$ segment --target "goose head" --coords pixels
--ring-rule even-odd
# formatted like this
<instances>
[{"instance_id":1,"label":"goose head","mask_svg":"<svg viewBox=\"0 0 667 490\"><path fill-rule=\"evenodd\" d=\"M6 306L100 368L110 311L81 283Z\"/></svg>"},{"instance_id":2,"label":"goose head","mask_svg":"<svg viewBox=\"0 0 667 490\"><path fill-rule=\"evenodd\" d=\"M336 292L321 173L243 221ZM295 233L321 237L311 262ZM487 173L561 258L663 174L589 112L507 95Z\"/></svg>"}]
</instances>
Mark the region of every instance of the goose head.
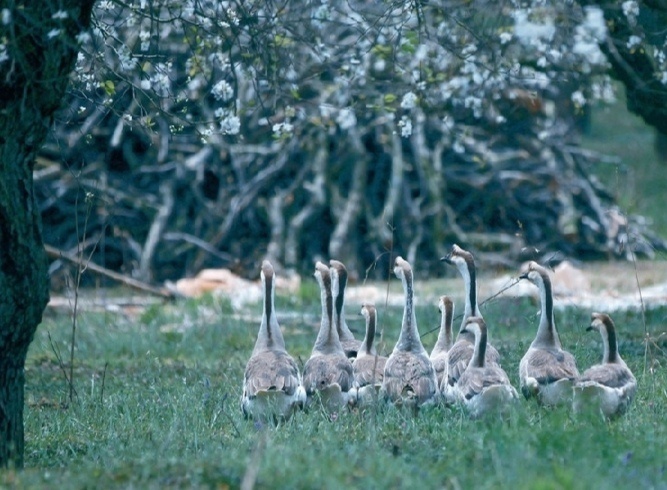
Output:
<instances>
[{"instance_id":1,"label":"goose head","mask_svg":"<svg viewBox=\"0 0 667 490\"><path fill-rule=\"evenodd\" d=\"M371 319L374 319L376 315L376 308L374 304L370 303L362 303L360 313L367 321Z\"/></svg>"},{"instance_id":2,"label":"goose head","mask_svg":"<svg viewBox=\"0 0 667 490\"><path fill-rule=\"evenodd\" d=\"M412 277L412 269L409 263L400 256L396 256L395 263L393 271L396 276L400 279L405 279L409 281Z\"/></svg>"},{"instance_id":3,"label":"goose head","mask_svg":"<svg viewBox=\"0 0 667 490\"><path fill-rule=\"evenodd\" d=\"M468 332L474 334L476 338L482 338L486 336L487 331L487 327L485 322L483 318L474 316L468 318L464 327L461 331L464 332Z\"/></svg>"},{"instance_id":4,"label":"goose head","mask_svg":"<svg viewBox=\"0 0 667 490\"><path fill-rule=\"evenodd\" d=\"M337 298L336 302L342 302L344 298L343 294L347 284L348 274L346 267L342 262L335 260L330 260L330 272L332 280L332 289L333 295Z\"/></svg>"},{"instance_id":5,"label":"goose head","mask_svg":"<svg viewBox=\"0 0 667 490\"><path fill-rule=\"evenodd\" d=\"M314 275L323 292L331 293L331 277L329 269L325 264L318 260L315 265L315 270Z\"/></svg>"},{"instance_id":6,"label":"goose head","mask_svg":"<svg viewBox=\"0 0 667 490\"><path fill-rule=\"evenodd\" d=\"M613 329L613 322L608 314L594 312L591 316L591 324L585 329L588 331L597 331L601 333L608 331L608 325L611 324Z\"/></svg>"},{"instance_id":7,"label":"goose head","mask_svg":"<svg viewBox=\"0 0 667 490\"><path fill-rule=\"evenodd\" d=\"M265 284L270 281L271 281L274 275L274 269L272 265L269 260L264 259L262 263L260 274L261 278L263 284Z\"/></svg>"},{"instance_id":8,"label":"goose head","mask_svg":"<svg viewBox=\"0 0 667 490\"><path fill-rule=\"evenodd\" d=\"M611 363L620 362L620 356L618 352L618 346L615 326L610 316L604 313L593 312L591 316L591 325L585 330L590 331L598 331L602 337L604 349L603 354L603 363Z\"/></svg>"},{"instance_id":9,"label":"goose head","mask_svg":"<svg viewBox=\"0 0 667 490\"><path fill-rule=\"evenodd\" d=\"M454 244L450 252L439 260L443 261L448 264L457 266L456 267L460 270L464 269L469 270L474 270L475 264L473 255L456 244Z\"/></svg>"},{"instance_id":10,"label":"goose head","mask_svg":"<svg viewBox=\"0 0 667 490\"><path fill-rule=\"evenodd\" d=\"M539 287L542 284L550 282L548 270L534 261L530 261L524 271L519 275L519 279L527 279L535 285Z\"/></svg>"},{"instance_id":11,"label":"goose head","mask_svg":"<svg viewBox=\"0 0 667 490\"><path fill-rule=\"evenodd\" d=\"M446 315L450 315L453 310L453 302L450 297L444 295L439 298L438 305L438 309L441 313L445 313Z\"/></svg>"}]
</instances>

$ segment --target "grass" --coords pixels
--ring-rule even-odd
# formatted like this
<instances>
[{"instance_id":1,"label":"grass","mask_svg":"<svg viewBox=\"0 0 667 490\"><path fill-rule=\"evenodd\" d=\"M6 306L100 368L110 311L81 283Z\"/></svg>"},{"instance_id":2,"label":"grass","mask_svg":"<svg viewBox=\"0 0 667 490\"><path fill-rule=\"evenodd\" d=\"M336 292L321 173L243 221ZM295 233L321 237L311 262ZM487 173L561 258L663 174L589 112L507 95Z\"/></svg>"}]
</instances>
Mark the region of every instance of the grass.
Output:
<instances>
[{"instance_id":1,"label":"grass","mask_svg":"<svg viewBox=\"0 0 667 490\"><path fill-rule=\"evenodd\" d=\"M523 400L508 421L471 421L457 409L430 409L415 417L392 408L342 414L335 422L320 412L298 413L290 422L276 428L245 421L240 415L239 402L243 368L254 343L261 306L253 305L242 315L234 315L227 302L211 298L149 308L137 316L118 313L81 313L75 365L76 401L68 405L68 389L47 335L61 352L68 348L70 322L65 314L47 313L31 347L26 370L26 470L0 472L0 487L57 488L236 488L255 470L257 488L402 488L665 488L667 385L664 351L652 347L645 357L644 328L637 313L614 315L620 330L622 354L639 379L637 400L624 417L609 424L596 417L575 418L565 409L545 410ZM490 303L482 309L511 380L517 387L518 363L534 334L536 305L526 299L509 299ZM308 358L319 319L319 305L310 288L293 298L278 296L279 316L290 352L301 362ZM582 369L600 359L600 340L585 330L590 312L572 309L556 313L565 346L573 352ZM391 347L397 336L401 310L378 305L386 341ZM438 323L440 315L435 305L420 305L416 311L422 333ZM667 308L649 311L649 330L664 323ZM363 329L354 305L347 306L352 327ZM422 339L429 350L435 341L435 333ZM303 314L286 316L288 309Z\"/></svg>"}]
</instances>

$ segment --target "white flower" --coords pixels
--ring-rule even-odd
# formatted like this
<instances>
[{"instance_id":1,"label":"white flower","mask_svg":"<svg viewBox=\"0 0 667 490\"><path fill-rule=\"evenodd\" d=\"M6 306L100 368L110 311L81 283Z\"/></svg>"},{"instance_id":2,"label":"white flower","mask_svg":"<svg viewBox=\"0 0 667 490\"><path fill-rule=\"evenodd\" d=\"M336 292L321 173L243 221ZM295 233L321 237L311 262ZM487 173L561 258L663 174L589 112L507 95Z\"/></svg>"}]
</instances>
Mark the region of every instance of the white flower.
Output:
<instances>
[{"instance_id":1,"label":"white flower","mask_svg":"<svg viewBox=\"0 0 667 490\"><path fill-rule=\"evenodd\" d=\"M513 37L512 33L505 31L500 34L500 41L501 45L507 44L507 43L511 41Z\"/></svg>"},{"instance_id":2,"label":"white flower","mask_svg":"<svg viewBox=\"0 0 667 490\"><path fill-rule=\"evenodd\" d=\"M291 135L294 129L292 124L287 121L283 122L274 124L272 128L275 138L280 138Z\"/></svg>"},{"instance_id":3,"label":"white flower","mask_svg":"<svg viewBox=\"0 0 667 490\"><path fill-rule=\"evenodd\" d=\"M83 31L76 35L76 39L79 44L83 44L88 42L91 40L91 36L89 32L87 31Z\"/></svg>"},{"instance_id":4,"label":"white flower","mask_svg":"<svg viewBox=\"0 0 667 490\"><path fill-rule=\"evenodd\" d=\"M639 12L639 7L638 3L634 0L627 0L622 3L622 8L623 12L626 17L634 17L638 16Z\"/></svg>"},{"instance_id":5,"label":"white flower","mask_svg":"<svg viewBox=\"0 0 667 490\"><path fill-rule=\"evenodd\" d=\"M336 122L342 130L347 130L355 126L356 126L357 120L354 111L349 108L342 108L339 112L336 118Z\"/></svg>"},{"instance_id":6,"label":"white flower","mask_svg":"<svg viewBox=\"0 0 667 490\"><path fill-rule=\"evenodd\" d=\"M68 14L66 11L62 10L58 10L58 11L54 13L51 17L53 19L66 19L68 18Z\"/></svg>"},{"instance_id":7,"label":"white flower","mask_svg":"<svg viewBox=\"0 0 667 490\"><path fill-rule=\"evenodd\" d=\"M585 105L586 103L586 99L584 95L581 91L577 90L571 94L571 99L573 103L574 103L576 107L581 107Z\"/></svg>"},{"instance_id":8,"label":"white flower","mask_svg":"<svg viewBox=\"0 0 667 490\"><path fill-rule=\"evenodd\" d=\"M6 8L3 8L0 15L1 19L3 25L8 25L11 23L12 19L12 14L10 10Z\"/></svg>"},{"instance_id":9,"label":"white flower","mask_svg":"<svg viewBox=\"0 0 667 490\"><path fill-rule=\"evenodd\" d=\"M4 63L3 62L8 60L9 59L9 55L7 53L5 44L0 44L0 63Z\"/></svg>"},{"instance_id":10,"label":"white flower","mask_svg":"<svg viewBox=\"0 0 667 490\"><path fill-rule=\"evenodd\" d=\"M51 39L60 35L61 31L61 29L51 29L47 34L47 38L50 39Z\"/></svg>"},{"instance_id":11,"label":"white flower","mask_svg":"<svg viewBox=\"0 0 667 490\"><path fill-rule=\"evenodd\" d=\"M238 116L229 114L229 115L220 121L220 129L223 134L235 135L240 132L240 120Z\"/></svg>"},{"instance_id":12,"label":"white flower","mask_svg":"<svg viewBox=\"0 0 667 490\"><path fill-rule=\"evenodd\" d=\"M214 85L211 90L212 95L214 96L216 100L228 101L233 97L234 91L231 85L225 80L221 80Z\"/></svg>"},{"instance_id":13,"label":"white flower","mask_svg":"<svg viewBox=\"0 0 667 490\"><path fill-rule=\"evenodd\" d=\"M405 109L412 109L416 106L417 97L414 93L410 91L405 94L402 99L400 106Z\"/></svg>"},{"instance_id":14,"label":"white flower","mask_svg":"<svg viewBox=\"0 0 667 490\"><path fill-rule=\"evenodd\" d=\"M628 40L627 45L628 49L633 49L640 45L642 41L641 37L632 34Z\"/></svg>"},{"instance_id":15,"label":"white flower","mask_svg":"<svg viewBox=\"0 0 667 490\"><path fill-rule=\"evenodd\" d=\"M403 137L407 137L411 136L412 132L412 123L411 119L407 116L404 115L398 123L398 125L401 129L401 136Z\"/></svg>"}]
</instances>

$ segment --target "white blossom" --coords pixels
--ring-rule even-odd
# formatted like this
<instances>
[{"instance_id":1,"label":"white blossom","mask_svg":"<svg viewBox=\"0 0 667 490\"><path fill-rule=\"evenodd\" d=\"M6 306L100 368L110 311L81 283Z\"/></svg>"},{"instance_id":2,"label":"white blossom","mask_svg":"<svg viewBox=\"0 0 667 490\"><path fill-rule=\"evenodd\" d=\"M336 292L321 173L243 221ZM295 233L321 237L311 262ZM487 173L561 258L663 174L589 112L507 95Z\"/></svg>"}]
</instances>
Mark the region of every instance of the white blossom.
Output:
<instances>
[{"instance_id":1,"label":"white blossom","mask_svg":"<svg viewBox=\"0 0 667 490\"><path fill-rule=\"evenodd\" d=\"M642 38L636 35L631 35L627 41L627 45L628 49L632 50L633 49L640 45L642 41Z\"/></svg>"},{"instance_id":2,"label":"white blossom","mask_svg":"<svg viewBox=\"0 0 667 490\"><path fill-rule=\"evenodd\" d=\"M416 106L417 96L411 91L405 94L402 99L400 106L404 109L412 109Z\"/></svg>"},{"instance_id":3,"label":"white blossom","mask_svg":"<svg viewBox=\"0 0 667 490\"><path fill-rule=\"evenodd\" d=\"M68 18L68 14L66 11L62 10L58 10L58 11L54 13L51 17L53 19L59 19L61 20L66 19Z\"/></svg>"},{"instance_id":4,"label":"white blossom","mask_svg":"<svg viewBox=\"0 0 667 490\"><path fill-rule=\"evenodd\" d=\"M283 122L274 124L272 128L274 137L279 138L290 136L292 133L294 128L292 124L287 121Z\"/></svg>"},{"instance_id":5,"label":"white blossom","mask_svg":"<svg viewBox=\"0 0 667 490\"><path fill-rule=\"evenodd\" d=\"M507 43L511 41L513 37L512 33L505 31L499 35L501 45L507 44Z\"/></svg>"},{"instance_id":6,"label":"white blossom","mask_svg":"<svg viewBox=\"0 0 667 490\"><path fill-rule=\"evenodd\" d=\"M407 116L404 115L398 123L398 125L401 129L401 136L404 137L408 137L412 135L412 123L411 119Z\"/></svg>"},{"instance_id":7,"label":"white blossom","mask_svg":"<svg viewBox=\"0 0 667 490\"><path fill-rule=\"evenodd\" d=\"M634 0L627 0L622 3L622 10L625 16L630 20L634 20L639 14L639 7L638 3Z\"/></svg>"},{"instance_id":8,"label":"white blossom","mask_svg":"<svg viewBox=\"0 0 667 490\"><path fill-rule=\"evenodd\" d=\"M577 90L571 94L571 99L575 106L578 107L583 107L586 103L586 99L584 95L581 91Z\"/></svg>"},{"instance_id":9,"label":"white blossom","mask_svg":"<svg viewBox=\"0 0 667 490\"><path fill-rule=\"evenodd\" d=\"M347 130L357 125L357 121L356 116L353 110L349 108L342 108L339 112L336 118L336 122L342 130Z\"/></svg>"},{"instance_id":10,"label":"white blossom","mask_svg":"<svg viewBox=\"0 0 667 490\"><path fill-rule=\"evenodd\" d=\"M9 60L9 56L7 52L6 45L6 44L2 43L4 44L0 44L0 63L2 63L8 60Z\"/></svg>"},{"instance_id":11,"label":"white blossom","mask_svg":"<svg viewBox=\"0 0 667 490\"><path fill-rule=\"evenodd\" d=\"M47 33L47 37L48 39L52 39L55 37L59 36L61 32L61 29L52 29Z\"/></svg>"},{"instance_id":12,"label":"white blossom","mask_svg":"<svg viewBox=\"0 0 667 490\"><path fill-rule=\"evenodd\" d=\"M12 14L10 10L6 8L3 8L0 15L1 19L3 25L9 25L12 21Z\"/></svg>"},{"instance_id":13,"label":"white blossom","mask_svg":"<svg viewBox=\"0 0 667 490\"><path fill-rule=\"evenodd\" d=\"M225 80L221 80L212 87L211 92L215 99L220 101L228 101L233 97L234 93L233 87Z\"/></svg>"},{"instance_id":14,"label":"white blossom","mask_svg":"<svg viewBox=\"0 0 667 490\"><path fill-rule=\"evenodd\" d=\"M231 114L229 114L220 121L220 127L222 134L235 135L239 134L240 130L240 120L238 116Z\"/></svg>"},{"instance_id":15,"label":"white blossom","mask_svg":"<svg viewBox=\"0 0 667 490\"><path fill-rule=\"evenodd\" d=\"M91 36L89 32L87 31L82 31L76 35L76 40L79 44L83 44L87 43L91 40Z\"/></svg>"}]
</instances>

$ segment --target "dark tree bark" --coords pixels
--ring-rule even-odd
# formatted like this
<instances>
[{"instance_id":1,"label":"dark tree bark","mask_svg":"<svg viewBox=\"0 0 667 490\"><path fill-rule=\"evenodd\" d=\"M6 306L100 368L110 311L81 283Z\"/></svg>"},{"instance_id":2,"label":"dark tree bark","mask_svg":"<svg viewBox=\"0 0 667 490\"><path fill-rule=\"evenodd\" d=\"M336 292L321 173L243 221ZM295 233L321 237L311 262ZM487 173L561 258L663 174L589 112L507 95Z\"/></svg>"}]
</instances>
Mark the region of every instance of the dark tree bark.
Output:
<instances>
[{"instance_id":1,"label":"dark tree bark","mask_svg":"<svg viewBox=\"0 0 667 490\"><path fill-rule=\"evenodd\" d=\"M49 297L47 259L42 241L41 220L33 189L33 168L36 155L46 138L54 114L63 100L78 51L76 36L89 26L94 0L33 0L28 2L10 0L2 4L11 14L11 21L0 25L0 39L6 39L9 58L2 63L0 82L0 352L0 468L11 463L19 468L23 465L24 445L23 418L24 392L24 367L27 352Z\"/></svg>"},{"instance_id":2,"label":"dark tree bark","mask_svg":"<svg viewBox=\"0 0 667 490\"><path fill-rule=\"evenodd\" d=\"M628 110L642 118L647 124L654 127L662 134L667 134L667 86L661 82L656 63L644 47L630 47L627 40L637 31L627 16L623 13L620 2L606 0L604 1L583 1L584 5L597 5L603 10L609 31L609 37L601 46L602 51L606 54L613 69L612 76L624 84L626 91L626 101ZM648 40L659 46L664 36L664 27L667 23L667 2L655 0L641 3L641 15L635 20Z\"/></svg>"}]
</instances>

